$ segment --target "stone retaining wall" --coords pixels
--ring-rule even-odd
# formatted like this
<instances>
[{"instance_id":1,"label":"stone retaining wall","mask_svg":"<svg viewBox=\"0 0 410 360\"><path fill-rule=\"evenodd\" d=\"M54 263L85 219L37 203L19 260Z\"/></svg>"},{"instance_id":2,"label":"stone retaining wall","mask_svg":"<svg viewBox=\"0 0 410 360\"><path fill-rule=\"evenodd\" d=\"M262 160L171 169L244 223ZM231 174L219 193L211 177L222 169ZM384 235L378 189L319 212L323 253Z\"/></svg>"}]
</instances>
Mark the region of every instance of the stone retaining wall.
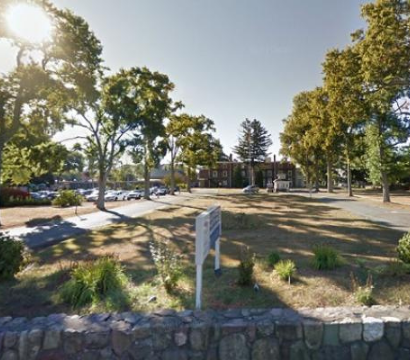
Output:
<instances>
[{"instance_id":1,"label":"stone retaining wall","mask_svg":"<svg viewBox=\"0 0 410 360\"><path fill-rule=\"evenodd\" d=\"M22 360L39 359L56 360L75 359L194 360L238 360L301 359L382 359L410 359L410 307L375 307L301 309L297 311L286 309L261 310L257 309L239 309L216 312L185 311L177 313L171 310L163 310L152 314L144 315L134 313L100 314L85 316L58 314L31 319L6 317L0 318L0 360L18 359Z\"/></svg>"}]
</instances>

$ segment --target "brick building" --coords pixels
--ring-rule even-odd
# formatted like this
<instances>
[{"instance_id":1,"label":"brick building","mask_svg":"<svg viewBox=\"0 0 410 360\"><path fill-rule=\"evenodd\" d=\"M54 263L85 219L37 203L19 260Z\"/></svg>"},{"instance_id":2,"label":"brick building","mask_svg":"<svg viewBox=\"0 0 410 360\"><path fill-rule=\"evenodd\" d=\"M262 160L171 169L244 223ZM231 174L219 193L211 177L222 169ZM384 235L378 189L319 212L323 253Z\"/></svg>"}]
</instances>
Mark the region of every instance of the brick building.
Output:
<instances>
[{"instance_id":1,"label":"brick building","mask_svg":"<svg viewBox=\"0 0 410 360\"><path fill-rule=\"evenodd\" d=\"M208 188L211 187L223 187L228 188L245 186L249 181L249 174L250 168L246 163L231 161L224 161L222 162L218 162L214 168L210 169L201 169L198 178L200 187ZM287 161L277 161L275 156L273 161L269 160L262 163L257 164L255 168L255 178L257 178L257 172L261 170L263 178L263 186L265 187L273 182L277 178L291 181L291 187L303 187L303 181L300 177L300 172L296 169L295 165ZM235 173L240 170L244 181L243 184L235 184Z\"/></svg>"}]
</instances>

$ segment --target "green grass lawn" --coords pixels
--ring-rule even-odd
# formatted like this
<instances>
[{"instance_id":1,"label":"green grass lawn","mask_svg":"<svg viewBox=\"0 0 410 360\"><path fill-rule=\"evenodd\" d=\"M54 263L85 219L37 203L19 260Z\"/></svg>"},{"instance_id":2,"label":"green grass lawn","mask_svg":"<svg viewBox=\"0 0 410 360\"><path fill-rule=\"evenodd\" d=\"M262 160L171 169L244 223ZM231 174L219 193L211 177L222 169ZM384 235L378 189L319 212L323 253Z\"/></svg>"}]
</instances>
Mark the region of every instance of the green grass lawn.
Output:
<instances>
[{"instance_id":1,"label":"green grass lawn","mask_svg":"<svg viewBox=\"0 0 410 360\"><path fill-rule=\"evenodd\" d=\"M231 192L223 192L219 195L205 196L183 204L156 211L144 217L113 225L66 241L33 254L33 262L12 281L0 284L0 316L37 316L53 313L85 313L101 311L149 311L159 308L194 308L195 284L194 249L195 234L194 229L195 217L210 205L219 204L223 211L223 231L221 245L222 277L215 277L213 270L213 255L209 256L204 267L203 308L262 307L290 307L295 308L352 305L357 304L352 290L351 273L363 284L369 271L373 274L374 294L377 304L410 304L410 275L386 276L380 274L379 269L389 264L396 255L395 248L402 233L356 217L344 211L324 206L315 200L296 196L268 194L247 195ZM75 264L104 254L118 254L130 282L126 288L100 303L77 309L63 303L57 290L69 277L70 270ZM170 238L174 247L183 257L183 276L172 294L167 294L156 276L155 268L149 252L149 241ZM252 287L241 287L237 285L237 268L240 249L244 245L249 247L258 259L255 269L254 278L262 290L256 293ZM343 264L338 269L325 271L314 270L311 264L313 244L324 243L336 248L343 258ZM290 285L280 279L263 261L270 251L278 251L283 259L291 259L297 264L297 275ZM156 301L149 301L155 295Z\"/></svg>"}]
</instances>

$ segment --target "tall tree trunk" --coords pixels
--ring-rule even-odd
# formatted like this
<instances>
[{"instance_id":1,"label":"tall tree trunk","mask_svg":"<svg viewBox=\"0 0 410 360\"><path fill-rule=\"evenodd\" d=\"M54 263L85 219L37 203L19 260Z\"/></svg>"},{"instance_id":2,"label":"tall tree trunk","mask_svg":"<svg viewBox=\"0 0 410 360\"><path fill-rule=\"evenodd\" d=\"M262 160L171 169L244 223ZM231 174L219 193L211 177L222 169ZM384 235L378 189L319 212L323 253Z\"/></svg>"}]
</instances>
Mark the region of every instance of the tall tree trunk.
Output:
<instances>
[{"instance_id":1,"label":"tall tree trunk","mask_svg":"<svg viewBox=\"0 0 410 360\"><path fill-rule=\"evenodd\" d=\"M332 193L333 191L333 170L332 163L329 155L327 158L327 191L328 193Z\"/></svg>"},{"instance_id":2,"label":"tall tree trunk","mask_svg":"<svg viewBox=\"0 0 410 360\"><path fill-rule=\"evenodd\" d=\"M319 163L316 157L315 162L315 188L316 192L319 192Z\"/></svg>"},{"instance_id":3,"label":"tall tree trunk","mask_svg":"<svg viewBox=\"0 0 410 360\"><path fill-rule=\"evenodd\" d=\"M346 163L347 183L347 192L349 197L353 197L352 182L351 163L350 153L349 148L349 144L350 144L348 136L345 136L345 147L346 145L345 151Z\"/></svg>"},{"instance_id":4,"label":"tall tree trunk","mask_svg":"<svg viewBox=\"0 0 410 360\"><path fill-rule=\"evenodd\" d=\"M107 179L107 175L105 170L104 169L100 169L99 176L99 191L97 203L97 207L98 209L103 211L106 210L105 207L105 195Z\"/></svg>"},{"instance_id":5,"label":"tall tree trunk","mask_svg":"<svg viewBox=\"0 0 410 360\"><path fill-rule=\"evenodd\" d=\"M384 160L384 152L383 145L379 143L379 149L381 168L381 178L383 197L383 201L384 203L389 202L391 202L390 198L390 194L388 177L386 172L383 168Z\"/></svg>"},{"instance_id":6,"label":"tall tree trunk","mask_svg":"<svg viewBox=\"0 0 410 360\"><path fill-rule=\"evenodd\" d=\"M251 181L250 185L254 186L255 184L255 164L251 164L251 173L250 171L251 177Z\"/></svg>"},{"instance_id":7,"label":"tall tree trunk","mask_svg":"<svg viewBox=\"0 0 410 360\"><path fill-rule=\"evenodd\" d=\"M191 170L190 166L188 166L187 171L187 190L190 194L191 192Z\"/></svg>"},{"instance_id":8,"label":"tall tree trunk","mask_svg":"<svg viewBox=\"0 0 410 360\"><path fill-rule=\"evenodd\" d=\"M174 165L175 160L172 156L170 165L171 167L171 184L170 195L174 195L175 187L175 163Z\"/></svg>"},{"instance_id":9,"label":"tall tree trunk","mask_svg":"<svg viewBox=\"0 0 410 360\"><path fill-rule=\"evenodd\" d=\"M148 162L148 157L147 152L144 153L147 153L143 156L145 156L144 163L144 189L145 189L144 193L144 197L146 200L150 200L150 178Z\"/></svg>"}]
</instances>

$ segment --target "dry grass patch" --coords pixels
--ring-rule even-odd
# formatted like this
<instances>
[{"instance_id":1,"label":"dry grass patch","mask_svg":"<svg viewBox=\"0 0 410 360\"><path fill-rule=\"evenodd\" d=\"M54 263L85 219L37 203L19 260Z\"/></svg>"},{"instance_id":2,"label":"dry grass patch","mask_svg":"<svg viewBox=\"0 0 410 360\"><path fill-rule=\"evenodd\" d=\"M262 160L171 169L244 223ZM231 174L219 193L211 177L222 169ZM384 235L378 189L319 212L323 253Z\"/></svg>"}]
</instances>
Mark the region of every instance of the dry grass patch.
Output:
<instances>
[{"instance_id":1,"label":"dry grass patch","mask_svg":"<svg viewBox=\"0 0 410 360\"><path fill-rule=\"evenodd\" d=\"M83 313L94 311L119 310L149 311L159 308L170 308L181 309L194 307L195 276L194 259L194 230L195 216L212 204L220 204L223 210L224 224L221 244L223 275L217 279L213 272L213 256L208 256L204 269L203 305L207 308L250 307L268 307L287 306L295 308L306 307L352 305L357 303L353 295L349 273L354 272L359 280L366 278L368 272L386 265L395 254L395 248L401 233L358 218L344 211L321 205L317 200L296 196L267 194L249 195L224 192L210 196L203 196L183 204L156 211L143 217L107 227L63 242L35 254L36 264L17 276L16 280L0 285L0 315L36 316L53 312L74 312L59 299L57 290L68 278L70 263L83 261L93 257L114 253L118 255L130 280L126 291L129 302L114 301L109 306L101 304L74 310ZM168 295L155 275L155 269L149 251L149 241L168 238L183 258L183 277L174 291ZM400 277L380 276L373 275L375 300L380 304L410 304L410 276L406 275ZM313 244L327 244L336 249L344 259L344 264L335 270L325 271L314 270L311 265ZM254 273L254 280L259 284L260 292L254 292L253 286L239 287L237 267L240 249L245 244L258 258ZM272 251L277 251L283 260L290 259L296 263L297 273L291 284L280 280L273 270L266 267L264 259Z\"/></svg>"}]
</instances>

